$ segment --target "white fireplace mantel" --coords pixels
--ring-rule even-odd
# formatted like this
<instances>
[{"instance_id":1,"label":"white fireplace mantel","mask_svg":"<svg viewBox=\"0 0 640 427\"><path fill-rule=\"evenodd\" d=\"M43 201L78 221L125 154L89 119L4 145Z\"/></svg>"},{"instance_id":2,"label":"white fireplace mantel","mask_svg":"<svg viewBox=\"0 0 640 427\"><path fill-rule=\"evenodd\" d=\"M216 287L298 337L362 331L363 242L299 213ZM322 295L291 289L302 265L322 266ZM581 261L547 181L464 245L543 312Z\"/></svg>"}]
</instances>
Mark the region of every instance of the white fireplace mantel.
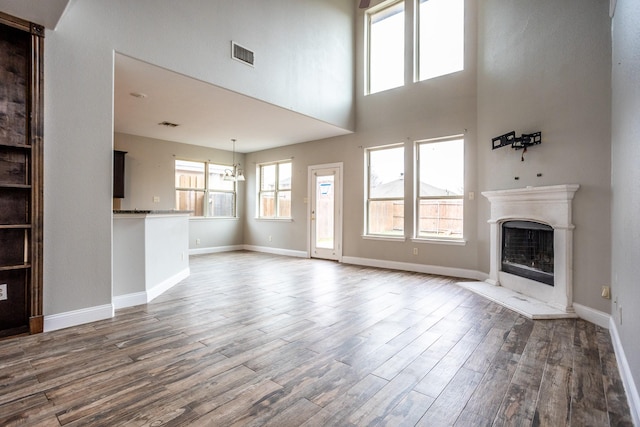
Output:
<instances>
[{"instance_id":1,"label":"white fireplace mantel","mask_svg":"<svg viewBox=\"0 0 640 427\"><path fill-rule=\"evenodd\" d=\"M579 184L546 186L481 192L491 202L490 233L490 269L488 283L492 285L501 286L522 295L533 298L559 315L553 316L544 314L537 316L533 313L530 317L536 318L555 317L574 317L573 300L573 242L572 201ZM551 226L554 231L554 287L501 271L501 245L502 223L513 220L534 221Z\"/></svg>"}]
</instances>

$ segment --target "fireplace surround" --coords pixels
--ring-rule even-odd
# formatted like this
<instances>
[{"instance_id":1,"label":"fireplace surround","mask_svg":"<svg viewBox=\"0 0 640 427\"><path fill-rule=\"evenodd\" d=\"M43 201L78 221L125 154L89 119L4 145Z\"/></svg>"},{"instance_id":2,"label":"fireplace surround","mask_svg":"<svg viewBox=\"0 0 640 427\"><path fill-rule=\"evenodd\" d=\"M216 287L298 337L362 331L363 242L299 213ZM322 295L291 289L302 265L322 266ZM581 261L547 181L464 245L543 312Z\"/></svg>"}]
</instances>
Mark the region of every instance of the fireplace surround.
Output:
<instances>
[{"instance_id":1,"label":"fireplace surround","mask_svg":"<svg viewBox=\"0 0 640 427\"><path fill-rule=\"evenodd\" d=\"M541 314L525 313L534 318L565 317L575 317L572 298L573 292L573 243L572 200L580 185L574 184L545 186L503 190L487 191L482 193L491 203L490 232L490 271L487 283L513 291L510 298L529 297L551 309L542 309ZM503 269L502 248L503 224L514 221L539 223L541 228L551 228L553 232L553 286L529 278L517 276Z\"/></svg>"}]
</instances>

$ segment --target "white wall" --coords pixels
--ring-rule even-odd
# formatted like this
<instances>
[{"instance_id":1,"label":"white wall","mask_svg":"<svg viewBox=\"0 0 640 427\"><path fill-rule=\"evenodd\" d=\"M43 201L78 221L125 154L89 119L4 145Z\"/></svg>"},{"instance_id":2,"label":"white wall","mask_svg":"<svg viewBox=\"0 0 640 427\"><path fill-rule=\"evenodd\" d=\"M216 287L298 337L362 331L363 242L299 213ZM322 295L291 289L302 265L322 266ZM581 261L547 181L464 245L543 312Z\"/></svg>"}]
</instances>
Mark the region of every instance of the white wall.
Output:
<instances>
[{"instance_id":1,"label":"white wall","mask_svg":"<svg viewBox=\"0 0 640 427\"><path fill-rule=\"evenodd\" d=\"M640 121L640 55L640 3L634 0L618 0L613 21L612 102L612 182L613 193L612 214L612 287L613 298L612 309L613 317L635 384L640 385L640 335L637 328L640 323L640 223L637 216L640 211ZM640 401L636 389L636 421L640 420ZM618 309L622 308L622 316Z\"/></svg>"},{"instance_id":2,"label":"white wall","mask_svg":"<svg viewBox=\"0 0 640 427\"><path fill-rule=\"evenodd\" d=\"M180 2L179 6L173 0L83 0L71 2L55 31L46 31L45 66L45 204L44 315L49 315L108 304L111 300L111 241L113 118L113 68L115 51L323 120L341 127L353 127L353 4L341 0L205 1L192 0ZM255 50L260 65L252 69L229 59L229 40L234 40Z\"/></svg>"}]
</instances>

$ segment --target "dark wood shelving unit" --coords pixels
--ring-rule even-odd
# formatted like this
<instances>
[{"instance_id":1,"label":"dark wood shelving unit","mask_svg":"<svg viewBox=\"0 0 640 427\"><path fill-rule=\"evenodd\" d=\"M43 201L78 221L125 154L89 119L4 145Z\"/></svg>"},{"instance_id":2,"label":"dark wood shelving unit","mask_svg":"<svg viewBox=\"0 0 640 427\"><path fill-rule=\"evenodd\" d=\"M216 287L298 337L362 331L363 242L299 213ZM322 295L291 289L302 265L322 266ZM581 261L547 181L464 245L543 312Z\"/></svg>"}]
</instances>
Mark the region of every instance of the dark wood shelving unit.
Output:
<instances>
[{"instance_id":1,"label":"dark wood shelving unit","mask_svg":"<svg viewBox=\"0 0 640 427\"><path fill-rule=\"evenodd\" d=\"M38 333L43 331L42 294L42 248L43 200L42 194L43 164L42 152L43 138L43 66L44 30L41 26L4 14L0 14L0 81L0 338L27 333Z\"/></svg>"}]
</instances>

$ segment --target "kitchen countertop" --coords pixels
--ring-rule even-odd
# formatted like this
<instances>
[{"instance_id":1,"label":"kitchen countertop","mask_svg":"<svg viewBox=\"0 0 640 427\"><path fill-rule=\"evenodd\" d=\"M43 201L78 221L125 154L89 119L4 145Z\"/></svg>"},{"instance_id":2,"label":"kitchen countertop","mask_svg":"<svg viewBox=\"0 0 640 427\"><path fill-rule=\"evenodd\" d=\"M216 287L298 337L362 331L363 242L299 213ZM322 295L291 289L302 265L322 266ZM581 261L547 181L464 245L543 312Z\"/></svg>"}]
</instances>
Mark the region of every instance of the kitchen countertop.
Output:
<instances>
[{"instance_id":1,"label":"kitchen countertop","mask_svg":"<svg viewBox=\"0 0 640 427\"><path fill-rule=\"evenodd\" d=\"M164 215L171 214L190 214L194 211L182 210L113 210L113 214L130 214L143 215L147 214L151 215L156 214Z\"/></svg>"}]
</instances>

